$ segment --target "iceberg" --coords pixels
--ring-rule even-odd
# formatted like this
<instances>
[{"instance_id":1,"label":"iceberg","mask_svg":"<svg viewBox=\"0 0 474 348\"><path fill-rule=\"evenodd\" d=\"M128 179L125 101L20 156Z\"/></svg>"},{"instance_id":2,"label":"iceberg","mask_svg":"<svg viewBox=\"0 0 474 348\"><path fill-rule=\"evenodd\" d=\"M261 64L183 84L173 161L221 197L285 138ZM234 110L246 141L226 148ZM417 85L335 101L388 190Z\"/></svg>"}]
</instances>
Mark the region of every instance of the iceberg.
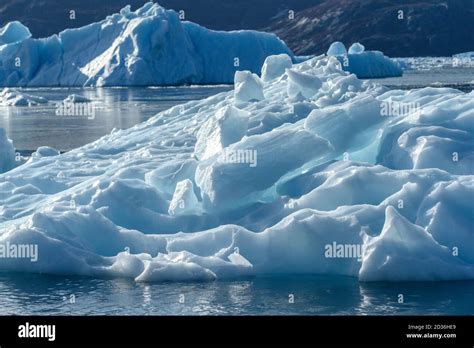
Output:
<instances>
[{"instance_id":1,"label":"iceberg","mask_svg":"<svg viewBox=\"0 0 474 348\"><path fill-rule=\"evenodd\" d=\"M342 42L336 41L331 44L327 52L327 55L330 56L343 56L341 57L347 56L347 51L345 46Z\"/></svg>"},{"instance_id":2,"label":"iceberg","mask_svg":"<svg viewBox=\"0 0 474 348\"><path fill-rule=\"evenodd\" d=\"M330 47L327 52L327 55L336 57L341 63L344 69L354 74L359 78L376 78L395 77L402 76L403 72L401 65L398 61L389 58L379 51L366 51L364 46L359 43L354 43L349 49L348 53L343 43L335 41Z\"/></svg>"},{"instance_id":3,"label":"iceberg","mask_svg":"<svg viewBox=\"0 0 474 348\"><path fill-rule=\"evenodd\" d=\"M171 108L132 128L116 131L92 143L62 154L50 149L40 149L35 158L0 175L0 244L33 244L38 246L37 262L15 258L0 258L0 271L84 275L95 277L120 277L142 282L179 281L202 281L274 274L331 274L355 277L362 281L436 281L474 279L474 219L472 198L474 194L474 146L473 142L474 94L447 88L426 88L414 90L390 90L372 81L360 79L344 70L338 58L324 55L288 67L280 58L268 59L267 63L277 62L279 72L259 82L250 72L236 74L251 82L240 86L240 92L231 91ZM2 138L2 162L11 164L13 147L2 132ZM240 101L240 95L253 96L261 92L265 99ZM290 84L299 90L299 94L288 93Z\"/></svg>"},{"instance_id":4,"label":"iceberg","mask_svg":"<svg viewBox=\"0 0 474 348\"><path fill-rule=\"evenodd\" d=\"M348 52L350 54L359 54L364 52L365 51L365 47L361 44L357 42L353 44L352 44L349 49Z\"/></svg>"},{"instance_id":5,"label":"iceberg","mask_svg":"<svg viewBox=\"0 0 474 348\"><path fill-rule=\"evenodd\" d=\"M286 69L292 68L292 61L291 57L286 54L282 54L278 55L273 55L266 58L263 66L261 76L263 81L267 82L280 77L285 74Z\"/></svg>"},{"instance_id":6,"label":"iceberg","mask_svg":"<svg viewBox=\"0 0 474 348\"><path fill-rule=\"evenodd\" d=\"M263 92L263 84L260 78L255 74L248 71L237 71L234 78L235 94L235 102L243 102L260 101L265 99Z\"/></svg>"},{"instance_id":7,"label":"iceberg","mask_svg":"<svg viewBox=\"0 0 474 348\"><path fill-rule=\"evenodd\" d=\"M0 31L0 44L5 43L0 49L0 86L131 86L198 84L232 84L236 70L248 70L255 73L259 72L266 58L275 54L286 54L293 58L292 53L278 37L272 34L254 31L242 31L226 32L212 31L191 22L181 21L178 14L171 10L166 10L157 4L148 2L136 11L131 11L129 6L99 22L75 29L69 29L47 38L39 39L31 38L28 29L13 21Z\"/></svg>"}]
</instances>

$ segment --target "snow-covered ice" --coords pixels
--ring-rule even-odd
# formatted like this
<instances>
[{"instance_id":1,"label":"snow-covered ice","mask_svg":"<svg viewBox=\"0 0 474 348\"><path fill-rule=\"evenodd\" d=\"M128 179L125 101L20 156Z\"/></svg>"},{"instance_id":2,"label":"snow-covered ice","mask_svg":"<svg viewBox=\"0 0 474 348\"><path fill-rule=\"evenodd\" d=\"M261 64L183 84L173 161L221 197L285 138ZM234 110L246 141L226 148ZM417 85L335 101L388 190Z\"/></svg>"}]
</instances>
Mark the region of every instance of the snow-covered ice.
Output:
<instances>
[{"instance_id":1,"label":"snow-covered ice","mask_svg":"<svg viewBox=\"0 0 474 348\"><path fill-rule=\"evenodd\" d=\"M446 88L410 90L392 90L344 71L337 57L321 56L286 68L281 76L261 81L250 73L238 73L238 80L248 82L236 93L232 91L171 108L132 128L114 132L92 143L66 153L38 158L0 175L0 243L39 245L38 261L0 257L0 270L128 278L143 281L209 280L278 273L315 273L354 276L363 281L377 281L474 279L473 181L474 169L474 94Z\"/></svg>"},{"instance_id":2,"label":"snow-covered ice","mask_svg":"<svg viewBox=\"0 0 474 348\"><path fill-rule=\"evenodd\" d=\"M259 72L267 56L281 54L293 55L282 40L273 34L254 31L238 31L228 32L212 31L193 23L180 20L178 13L163 8L150 2L132 13L129 6L99 22L75 29L68 29L48 38L36 39L30 37L28 29L14 21L0 31L0 46L3 40L6 44L0 47L0 86L98 86L207 84L232 83L235 71L240 70Z\"/></svg>"}]
</instances>

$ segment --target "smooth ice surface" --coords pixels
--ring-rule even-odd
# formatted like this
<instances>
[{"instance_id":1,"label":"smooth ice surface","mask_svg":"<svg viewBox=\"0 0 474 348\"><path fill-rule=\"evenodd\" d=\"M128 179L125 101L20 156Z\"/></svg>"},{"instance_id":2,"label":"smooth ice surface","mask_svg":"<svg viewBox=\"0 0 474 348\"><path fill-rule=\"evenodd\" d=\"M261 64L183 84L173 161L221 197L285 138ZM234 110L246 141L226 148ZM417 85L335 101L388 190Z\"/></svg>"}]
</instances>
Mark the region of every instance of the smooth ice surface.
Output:
<instances>
[{"instance_id":1,"label":"smooth ice surface","mask_svg":"<svg viewBox=\"0 0 474 348\"><path fill-rule=\"evenodd\" d=\"M474 94L447 88L428 88L413 90L392 90L344 71L336 57L320 56L293 66L278 78L257 83L262 89L246 87L240 90L254 97L236 101L237 92L231 91L171 108L132 128L114 132L92 143L66 153L38 158L0 175L0 244L38 244L38 260L0 257L0 270L9 271L130 278L140 282L225 279L271 274L327 274L351 276L366 281L431 280L474 279L473 146ZM259 81L249 73L244 73L242 81ZM305 92L288 95L296 87ZM262 92L264 99L255 98L256 91Z\"/></svg>"},{"instance_id":2,"label":"smooth ice surface","mask_svg":"<svg viewBox=\"0 0 474 348\"><path fill-rule=\"evenodd\" d=\"M232 83L235 70L248 70L259 74L266 57L275 54L293 55L282 40L273 34L251 31L222 32L209 30L194 23L181 21L178 14L150 2L132 13L129 6L99 22L75 29L69 29L47 38L34 39L22 34L21 25L14 22L3 28L13 27L13 35L4 34L7 45L0 46L0 86L98 86L208 84Z\"/></svg>"}]
</instances>

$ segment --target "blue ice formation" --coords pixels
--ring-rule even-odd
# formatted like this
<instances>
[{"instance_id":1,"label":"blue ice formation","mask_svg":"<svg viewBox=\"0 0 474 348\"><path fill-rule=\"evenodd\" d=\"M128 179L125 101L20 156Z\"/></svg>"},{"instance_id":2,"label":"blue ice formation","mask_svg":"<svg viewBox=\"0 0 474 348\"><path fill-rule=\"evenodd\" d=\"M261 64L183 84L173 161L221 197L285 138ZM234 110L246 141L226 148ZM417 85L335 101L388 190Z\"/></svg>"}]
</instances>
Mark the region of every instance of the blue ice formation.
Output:
<instances>
[{"instance_id":1,"label":"blue ice formation","mask_svg":"<svg viewBox=\"0 0 474 348\"><path fill-rule=\"evenodd\" d=\"M292 53L278 37L272 34L253 31L238 31L228 32L212 31L193 23L181 21L177 13L150 2L132 13L129 6L99 22L75 29L69 29L47 38L39 39L32 38L27 28L17 22L12 22L0 30L0 86L97 86L206 84L233 83L235 70L248 70L258 74L267 56L283 53L293 57Z\"/></svg>"},{"instance_id":2,"label":"blue ice formation","mask_svg":"<svg viewBox=\"0 0 474 348\"><path fill-rule=\"evenodd\" d=\"M336 41L330 47L327 52L327 56L334 56L338 58L345 70L357 75L358 78L376 78L395 77L402 76L403 72L399 63L389 58L379 51L366 51L364 46L359 43L354 43L347 51L343 43Z\"/></svg>"},{"instance_id":3,"label":"blue ice formation","mask_svg":"<svg viewBox=\"0 0 474 348\"><path fill-rule=\"evenodd\" d=\"M289 67L285 57L268 59L263 69L267 77L263 81L249 72L237 74L239 89L171 108L132 128L113 132L92 143L62 154L52 149L39 149L34 159L0 175L0 246L33 244L38 246L38 260L0 257L0 271L85 275L95 277L120 277L142 282L222 279L273 274L332 274L356 277L363 281L436 281L474 279L474 216L473 212L474 180L474 94L447 88L428 88L413 90L392 90L344 71L338 58L324 55ZM11 164L13 149L4 132L0 132L0 162Z\"/></svg>"}]
</instances>

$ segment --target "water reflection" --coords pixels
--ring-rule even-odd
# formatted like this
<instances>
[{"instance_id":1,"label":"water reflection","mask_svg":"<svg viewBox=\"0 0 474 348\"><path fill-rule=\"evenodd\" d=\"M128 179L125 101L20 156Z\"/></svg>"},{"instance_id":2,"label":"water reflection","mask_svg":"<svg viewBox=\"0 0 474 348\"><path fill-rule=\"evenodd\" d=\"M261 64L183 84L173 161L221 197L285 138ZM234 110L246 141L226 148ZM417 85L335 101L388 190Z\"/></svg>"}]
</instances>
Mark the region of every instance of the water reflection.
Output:
<instances>
[{"instance_id":1,"label":"water reflection","mask_svg":"<svg viewBox=\"0 0 474 348\"><path fill-rule=\"evenodd\" d=\"M0 314L62 314L115 315L213 315L221 314L232 315L369 315L416 314L423 315L452 314L465 315L474 313L474 281L429 283L359 283L356 278L332 276L289 276L259 277L245 280L187 283L166 283L138 284L130 280L118 279L96 279L80 277L67 277L2 273L0 277ZM398 302L400 293L403 295L403 303ZM75 302L70 302L73 294Z\"/></svg>"},{"instance_id":2,"label":"water reflection","mask_svg":"<svg viewBox=\"0 0 474 348\"><path fill-rule=\"evenodd\" d=\"M0 107L0 128L5 128L10 139L18 150L34 150L40 146L51 146L62 151L67 151L91 142L110 132L115 128L124 129L131 127L148 119L156 114L173 106L193 100L202 99L220 92L230 90L231 86L204 86L202 87L122 88L30 88L23 90L28 94L44 97L51 102L46 105L40 105L32 107ZM92 101L94 110L94 118L84 117L65 117L56 115L56 104L62 102L69 94L77 94L85 96Z\"/></svg>"}]
</instances>

